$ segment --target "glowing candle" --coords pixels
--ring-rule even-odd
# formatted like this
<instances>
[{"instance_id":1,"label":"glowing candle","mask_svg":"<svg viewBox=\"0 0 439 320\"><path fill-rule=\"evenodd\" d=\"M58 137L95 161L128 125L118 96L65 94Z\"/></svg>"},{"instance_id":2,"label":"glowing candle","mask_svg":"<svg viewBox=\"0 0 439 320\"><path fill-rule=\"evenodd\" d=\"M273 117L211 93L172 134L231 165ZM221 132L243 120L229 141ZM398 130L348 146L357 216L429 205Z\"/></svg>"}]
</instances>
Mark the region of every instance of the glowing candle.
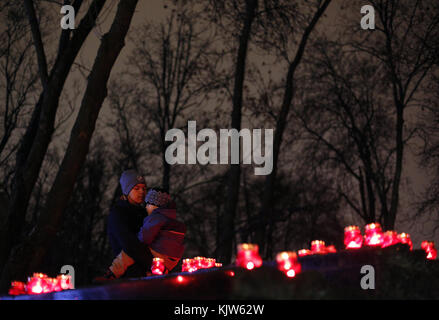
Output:
<instances>
[{"instance_id":1,"label":"glowing candle","mask_svg":"<svg viewBox=\"0 0 439 320\"><path fill-rule=\"evenodd\" d=\"M71 276L70 275L60 274L62 275L58 275L57 278L58 283L60 286L62 290L74 289L73 286L73 284L71 280Z\"/></svg>"},{"instance_id":2,"label":"glowing candle","mask_svg":"<svg viewBox=\"0 0 439 320\"><path fill-rule=\"evenodd\" d=\"M301 266L297 259L297 255L295 252L285 251L286 252L281 252L277 254L276 259L278 269L283 272L289 277L293 277L298 274L301 270Z\"/></svg>"},{"instance_id":3,"label":"glowing candle","mask_svg":"<svg viewBox=\"0 0 439 320\"><path fill-rule=\"evenodd\" d=\"M27 292L29 294L38 294L51 292L51 287L50 282L48 279L47 275L40 273L34 273L32 277L28 278L28 282L26 286Z\"/></svg>"},{"instance_id":4,"label":"glowing candle","mask_svg":"<svg viewBox=\"0 0 439 320\"><path fill-rule=\"evenodd\" d=\"M408 244L410 248L411 251L413 247L413 245L409 234L405 233L402 233L398 235L398 238L399 242L404 244Z\"/></svg>"},{"instance_id":5,"label":"glowing candle","mask_svg":"<svg viewBox=\"0 0 439 320\"><path fill-rule=\"evenodd\" d=\"M61 286L61 282L59 278L49 278L48 281L50 286L50 290L51 292L54 291L56 292L61 291L63 290Z\"/></svg>"},{"instance_id":6,"label":"glowing candle","mask_svg":"<svg viewBox=\"0 0 439 320\"><path fill-rule=\"evenodd\" d=\"M383 235L383 242L382 246L383 248L394 245L400 242L399 238L398 240L398 235L396 231L386 231Z\"/></svg>"},{"instance_id":7,"label":"glowing candle","mask_svg":"<svg viewBox=\"0 0 439 320\"><path fill-rule=\"evenodd\" d=\"M327 252L325 242L321 240L315 240L311 242L311 253L314 254L326 254Z\"/></svg>"},{"instance_id":8,"label":"glowing candle","mask_svg":"<svg viewBox=\"0 0 439 320\"><path fill-rule=\"evenodd\" d=\"M156 275L161 275L164 273L165 267L164 263L164 259L155 257L157 258L153 258L153 260L151 268L151 272Z\"/></svg>"},{"instance_id":9,"label":"glowing candle","mask_svg":"<svg viewBox=\"0 0 439 320\"><path fill-rule=\"evenodd\" d=\"M252 244L244 243L238 245L236 264L241 267L247 268L249 270L260 267L262 264L262 260L260 256L259 257L258 245L256 244Z\"/></svg>"},{"instance_id":10,"label":"glowing candle","mask_svg":"<svg viewBox=\"0 0 439 320\"><path fill-rule=\"evenodd\" d=\"M195 265L197 269L197 270L205 268L206 262L205 264L205 260L206 258L204 257L198 256L194 258Z\"/></svg>"},{"instance_id":11,"label":"glowing candle","mask_svg":"<svg viewBox=\"0 0 439 320\"><path fill-rule=\"evenodd\" d=\"M12 281L11 284L11 286L8 293L10 294L8 295L18 295L25 294L26 292L26 285L24 282L16 281Z\"/></svg>"},{"instance_id":12,"label":"glowing candle","mask_svg":"<svg viewBox=\"0 0 439 320\"><path fill-rule=\"evenodd\" d=\"M182 271L185 272L193 272L197 270L197 265L198 263L193 259L186 258L188 259L183 259L182 264Z\"/></svg>"},{"instance_id":13,"label":"glowing candle","mask_svg":"<svg viewBox=\"0 0 439 320\"><path fill-rule=\"evenodd\" d=\"M336 253L336 249L334 245L331 245L326 247L326 251L329 253Z\"/></svg>"},{"instance_id":14,"label":"glowing candle","mask_svg":"<svg viewBox=\"0 0 439 320\"><path fill-rule=\"evenodd\" d=\"M216 261L214 258L206 258L205 260L205 264L206 268L210 268L215 267Z\"/></svg>"},{"instance_id":15,"label":"glowing candle","mask_svg":"<svg viewBox=\"0 0 439 320\"><path fill-rule=\"evenodd\" d=\"M220 268L218 267L222 267L222 263L220 263L216 262L215 265L215 267Z\"/></svg>"},{"instance_id":16,"label":"glowing candle","mask_svg":"<svg viewBox=\"0 0 439 320\"><path fill-rule=\"evenodd\" d=\"M424 241L421 243L421 247L425 252L426 250L426 258L429 260L435 260L437 257L437 251L435 248L434 242Z\"/></svg>"},{"instance_id":17,"label":"glowing candle","mask_svg":"<svg viewBox=\"0 0 439 320\"><path fill-rule=\"evenodd\" d=\"M306 249L302 249L298 251L298 254L300 257L303 256L311 255L313 253L310 250Z\"/></svg>"},{"instance_id":18,"label":"glowing candle","mask_svg":"<svg viewBox=\"0 0 439 320\"><path fill-rule=\"evenodd\" d=\"M365 231L366 235L365 236L365 241L366 245L371 246L381 246L383 243L383 235L381 227L379 223L372 223L365 226Z\"/></svg>"},{"instance_id":19,"label":"glowing candle","mask_svg":"<svg viewBox=\"0 0 439 320\"><path fill-rule=\"evenodd\" d=\"M344 244L346 249L354 249L361 248L363 243L363 238L359 227L357 226L349 226L344 229Z\"/></svg>"}]
</instances>

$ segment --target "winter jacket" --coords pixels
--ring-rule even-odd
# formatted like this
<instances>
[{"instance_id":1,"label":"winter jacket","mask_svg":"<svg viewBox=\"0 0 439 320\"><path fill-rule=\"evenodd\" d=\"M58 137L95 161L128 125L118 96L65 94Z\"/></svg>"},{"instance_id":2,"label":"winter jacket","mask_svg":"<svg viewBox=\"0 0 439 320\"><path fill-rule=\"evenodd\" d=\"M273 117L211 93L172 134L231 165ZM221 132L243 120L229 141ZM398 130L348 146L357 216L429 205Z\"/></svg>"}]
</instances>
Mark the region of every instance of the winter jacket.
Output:
<instances>
[{"instance_id":1,"label":"winter jacket","mask_svg":"<svg viewBox=\"0 0 439 320\"><path fill-rule=\"evenodd\" d=\"M148 246L140 241L136 236L147 213L144 207L132 205L126 200L118 200L116 204L111 208L108 220L107 230L111 247L115 256L119 254L122 250L133 259L135 263L132 269L142 270L142 274L138 274L141 276L145 274L145 270L149 270L151 265L151 254L148 250Z\"/></svg>"},{"instance_id":2,"label":"winter jacket","mask_svg":"<svg viewBox=\"0 0 439 320\"><path fill-rule=\"evenodd\" d=\"M176 217L176 213L175 204L172 203L168 208L161 207L156 209L144 219L143 224L138 235L139 240L149 246L154 256L164 258L165 260L165 264L170 271L183 256L184 246L183 242L186 231L186 227L184 223L177 220ZM166 261L168 256L171 261ZM176 263L172 263L173 260Z\"/></svg>"}]
</instances>

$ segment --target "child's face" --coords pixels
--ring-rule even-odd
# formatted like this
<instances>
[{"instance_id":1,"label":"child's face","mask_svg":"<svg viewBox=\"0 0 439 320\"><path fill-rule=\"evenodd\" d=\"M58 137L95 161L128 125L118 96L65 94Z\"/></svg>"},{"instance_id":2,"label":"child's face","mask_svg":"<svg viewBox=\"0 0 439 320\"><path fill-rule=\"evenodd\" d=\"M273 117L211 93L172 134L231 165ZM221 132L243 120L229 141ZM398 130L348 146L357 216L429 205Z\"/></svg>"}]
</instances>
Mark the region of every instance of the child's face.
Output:
<instances>
[{"instance_id":1,"label":"child's face","mask_svg":"<svg viewBox=\"0 0 439 320\"><path fill-rule=\"evenodd\" d=\"M146 203L146 208L148 215L151 214L154 209L159 208L156 206L148 203L147 205Z\"/></svg>"},{"instance_id":2,"label":"child's face","mask_svg":"<svg viewBox=\"0 0 439 320\"><path fill-rule=\"evenodd\" d=\"M135 204L141 204L143 201L145 197L146 193L146 185L144 184L138 184L134 186L128 195L128 199L130 203Z\"/></svg>"}]
</instances>

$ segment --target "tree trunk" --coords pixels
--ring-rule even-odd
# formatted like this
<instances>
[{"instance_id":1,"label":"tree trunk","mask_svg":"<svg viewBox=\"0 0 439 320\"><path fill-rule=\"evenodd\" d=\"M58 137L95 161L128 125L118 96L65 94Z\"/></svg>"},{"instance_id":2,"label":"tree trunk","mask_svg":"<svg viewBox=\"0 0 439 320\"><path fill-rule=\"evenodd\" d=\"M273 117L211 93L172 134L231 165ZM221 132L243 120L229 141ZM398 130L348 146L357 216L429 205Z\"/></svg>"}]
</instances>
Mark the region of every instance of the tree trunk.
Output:
<instances>
[{"instance_id":1,"label":"tree trunk","mask_svg":"<svg viewBox=\"0 0 439 320\"><path fill-rule=\"evenodd\" d=\"M13 247L18 241L25 221L26 212L33 188L38 178L39 172L52 136L54 129L54 123L60 95L72 65L81 47L95 23L95 21L106 0L96 0L91 4L87 13L81 22L67 46L58 56L48 80L46 88L41 95L39 100L36 106L30 123L21 144L17 157L11 200L8 209L8 217L0 233L0 269L4 266Z\"/></svg>"},{"instance_id":2,"label":"tree trunk","mask_svg":"<svg viewBox=\"0 0 439 320\"><path fill-rule=\"evenodd\" d=\"M48 196L47 204L42 212L35 231L31 236L12 256L5 267L2 277L2 287L7 286L11 279L22 279L36 270L41 265L50 244L54 239L59 228L62 216L70 198L75 182L88 151L89 145L98 115L103 102L107 94L107 82L114 64L124 45L124 40L130 24L138 0L126 0L119 3L115 18L110 30L103 38L92 69L90 73L88 83L75 124L72 130L66 153Z\"/></svg>"},{"instance_id":3,"label":"tree trunk","mask_svg":"<svg viewBox=\"0 0 439 320\"><path fill-rule=\"evenodd\" d=\"M220 218L218 222L219 226L219 243L217 243L217 251L216 255L219 260L224 263L229 263L231 259L234 235L234 227L240 184L240 164L231 164L228 174L227 184L226 199ZM243 88L245 76L245 69L248 45L251 33L251 28L255 17L258 4L258 0L246 0L246 14L245 19L239 40L239 45L236 63L233 97L233 106L231 123L231 127L239 131L241 130L241 125L243 92Z\"/></svg>"},{"instance_id":4,"label":"tree trunk","mask_svg":"<svg viewBox=\"0 0 439 320\"><path fill-rule=\"evenodd\" d=\"M403 125L404 121L403 114L403 106L397 102L397 111L396 134L396 159L394 177L392 187L391 201L390 205L390 209L388 213L384 218L384 230L393 230L394 228L397 213L399 202L399 190L402 172L403 160L404 145L403 136Z\"/></svg>"},{"instance_id":5,"label":"tree trunk","mask_svg":"<svg viewBox=\"0 0 439 320\"><path fill-rule=\"evenodd\" d=\"M297 68L300 63L303 56L307 41L312 31L320 18L332 0L326 0L323 4L316 12L312 20L305 30L298 48L295 58L289 67L286 79L284 95L283 101L280 113L277 118L273 147L273 171L266 177L264 189L264 195L259 215L260 215L259 223L256 234L256 240L263 255L265 250L266 226L271 223L270 220L272 216L273 194L277 171L277 165L282 139L291 105L294 93L294 75Z\"/></svg>"}]
</instances>

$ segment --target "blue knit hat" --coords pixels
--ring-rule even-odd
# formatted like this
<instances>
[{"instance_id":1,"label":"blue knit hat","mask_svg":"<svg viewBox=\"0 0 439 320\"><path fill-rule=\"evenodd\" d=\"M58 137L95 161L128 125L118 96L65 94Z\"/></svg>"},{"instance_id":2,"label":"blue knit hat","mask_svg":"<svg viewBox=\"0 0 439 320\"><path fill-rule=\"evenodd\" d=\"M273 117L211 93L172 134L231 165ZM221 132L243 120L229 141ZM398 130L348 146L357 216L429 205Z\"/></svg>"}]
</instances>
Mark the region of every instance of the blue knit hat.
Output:
<instances>
[{"instance_id":1,"label":"blue knit hat","mask_svg":"<svg viewBox=\"0 0 439 320\"><path fill-rule=\"evenodd\" d=\"M140 175L134 170L130 169L123 172L120 179L120 184L124 195L128 195L134 186L138 184L146 184L144 177Z\"/></svg>"},{"instance_id":2,"label":"blue knit hat","mask_svg":"<svg viewBox=\"0 0 439 320\"><path fill-rule=\"evenodd\" d=\"M145 203L154 205L158 207L163 207L167 205L170 202L171 198L170 194L163 190L158 188L151 188L148 192L145 197Z\"/></svg>"}]
</instances>

